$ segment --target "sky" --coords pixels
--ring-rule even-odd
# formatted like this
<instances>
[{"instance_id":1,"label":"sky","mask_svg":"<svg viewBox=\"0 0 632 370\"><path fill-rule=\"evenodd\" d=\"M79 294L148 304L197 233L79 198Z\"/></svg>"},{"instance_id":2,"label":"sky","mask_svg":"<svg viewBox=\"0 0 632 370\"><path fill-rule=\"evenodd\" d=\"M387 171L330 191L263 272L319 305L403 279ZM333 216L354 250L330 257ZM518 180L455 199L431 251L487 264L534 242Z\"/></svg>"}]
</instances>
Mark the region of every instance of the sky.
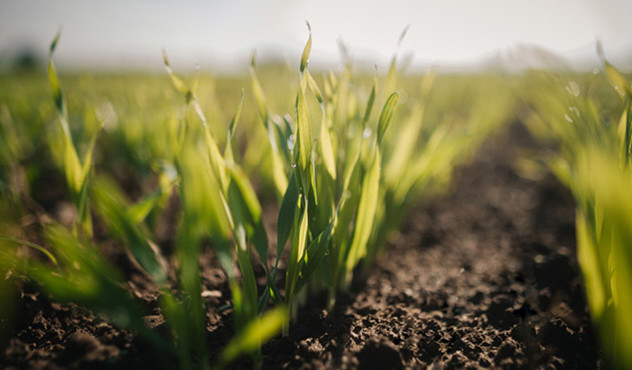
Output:
<instances>
[{"instance_id":1,"label":"sky","mask_svg":"<svg viewBox=\"0 0 632 370\"><path fill-rule=\"evenodd\" d=\"M0 5L0 60L9 60L20 50L29 49L45 58L50 41L61 26L62 36L55 57L58 68L124 68L147 69L161 68L161 52L166 49L174 66L183 69L199 67L220 71L245 71L251 54L255 49L260 59L298 61L308 34L305 20L310 22L313 33L312 64L326 66L340 63L339 42L343 41L356 61L384 69L397 47L397 41L404 27L410 27L399 49L400 53L413 55L413 64L419 66L473 66L494 60L524 63L532 57L527 51L534 46L548 50L579 66L599 65L595 51L596 39L601 41L608 57L615 63L632 66L632 0L393 0L383 1L319 0L253 0L209 1L193 0L115 0L103 1L81 0L1 0Z\"/></svg>"}]
</instances>

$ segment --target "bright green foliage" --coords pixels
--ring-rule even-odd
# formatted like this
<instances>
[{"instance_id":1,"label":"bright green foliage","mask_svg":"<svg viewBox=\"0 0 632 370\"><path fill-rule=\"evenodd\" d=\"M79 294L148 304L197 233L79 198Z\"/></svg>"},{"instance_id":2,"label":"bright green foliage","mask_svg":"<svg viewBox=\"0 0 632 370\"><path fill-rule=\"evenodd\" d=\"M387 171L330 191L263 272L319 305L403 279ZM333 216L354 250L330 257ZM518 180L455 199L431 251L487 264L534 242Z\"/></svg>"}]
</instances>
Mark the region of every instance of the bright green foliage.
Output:
<instances>
[{"instance_id":1,"label":"bright green foliage","mask_svg":"<svg viewBox=\"0 0 632 370\"><path fill-rule=\"evenodd\" d=\"M58 148L62 154L61 159L65 173L68 186L74 203L77 209L77 218L75 226L80 226L82 231L90 235L92 234L92 226L87 197L89 177L92 161L92 155L98 136L99 130L93 134L83 160L82 165L71 136L68 120L68 112L66 102L55 69L52 58L60 36L59 32L51 43L48 64L48 75L55 105L58 111L58 119L62 130L63 136L50 145L54 154Z\"/></svg>"},{"instance_id":2,"label":"bright green foliage","mask_svg":"<svg viewBox=\"0 0 632 370\"><path fill-rule=\"evenodd\" d=\"M276 308L265 313L262 318L257 318L252 321L242 330L238 336L231 341L223 352L216 367L220 368L227 365L235 359L242 353L249 353L255 351L265 342L274 336L278 332L278 328L286 323L287 319L285 311L281 308Z\"/></svg>"},{"instance_id":3,"label":"bright green foliage","mask_svg":"<svg viewBox=\"0 0 632 370\"><path fill-rule=\"evenodd\" d=\"M266 306L270 292L276 290L267 263L268 240L262 218L261 207L254 191L246 175L232 159L226 160L221 153L202 110L194 93L187 89L184 83L172 73L165 53L165 64L175 86L180 91L185 94L187 104L192 105L202 125L204 141L202 149L195 149L199 144L192 133L199 132L200 127L191 126L193 122L183 122L185 129L191 133L185 134L182 152L178 157L178 167L182 177L181 195L183 199L183 229L180 235L179 250L181 255L182 283L184 290L189 294L193 316L197 320L189 332L198 331L197 337L190 342L200 345L203 341L203 318L202 305L200 300L201 284L197 275L197 257L201 240L206 237L211 239L229 278L235 313L235 324L238 332L244 331L248 323L256 319ZM269 288L263 296L260 305L253 265L251 245L254 247L266 271ZM230 138L234 131L241 109L241 102L229 127L227 147L231 145ZM232 264L232 254L230 246L232 242L242 279L239 283ZM250 349L255 364L260 365L261 361L260 348L245 347ZM203 347L195 350L205 360Z\"/></svg>"},{"instance_id":4,"label":"bright green foliage","mask_svg":"<svg viewBox=\"0 0 632 370\"><path fill-rule=\"evenodd\" d=\"M278 125L274 125L269 114L264 93L255 71L255 56L253 55L251 63L250 72L252 84L251 84L254 96L258 109L261 120L264 124L265 128L272 150L271 155L272 167L271 171L277 195L281 197L288 185L287 175L284 169L282 153L285 153L287 159L290 156L284 146L289 138L288 129L284 132Z\"/></svg>"},{"instance_id":5,"label":"bright green foliage","mask_svg":"<svg viewBox=\"0 0 632 370\"><path fill-rule=\"evenodd\" d=\"M275 130L268 136L272 153L283 153L286 141L291 155L273 155L273 181L280 191L277 173L290 178L282 197L277 226L277 261L273 270L275 276L279 256L288 242L289 248L285 284L285 303L292 314L303 297L302 288L310 284L315 290L324 287L330 292L330 304L334 303L337 292L347 287L356 266L364 259L368 266L378 255L390 233L400 225L408 203L416 193L445 182L454 166L469 156L482 140L503 122L512 105L507 95L497 92L493 95L501 108L491 107L488 99L475 99L473 108L457 118L463 121L450 127L437 122L422 131L423 112L434 75L430 73L421 83L421 92L401 116L396 115L401 93L391 91L383 98L378 89L378 78L374 78L365 105L359 104L362 99L353 88L355 82L350 65L338 76L331 73L322 78L323 90L309 71L308 62L312 41L311 30L300 61L298 86L293 115ZM267 122L270 115L253 63L251 67L251 76L255 99L263 121ZM395 87L397 78L394 57L387 79L387 85ZM380 99L385 100L377 120L371 119L374 103ZM283 168L278 170L280 161Z\"/></svg>"},{"instance_id":6,"label":"bright green foliage","mask_svg":"<svg viewBox=\"0 0 632 370\"><path fill-rule=\"evenodd\" d=\"M399 94L397 92L393 92L389 97L383 107L382 112L379 118L378 125L377 140L377 144L380 145L382 141L387 128L390 122L399 98Z\"/></svg>"},{"instance_id":7,"label":"bright green foliage","mask_svg":"<svg viewBox=\"0 0 632 370\"><path fill-rule=\"evenodd\" d=\"M607 79L614 91L608 88L606 80L595 74L584 81L584 76L570 75L534 74L527 85L528 100L536 109L528 121L528 126L536 137L557 149L557 155L549 160L550 167L562 182L570 188L576 201L577 254L584 276L587 297L593 319L599 328L601 338L610 366L617 368L630 368L632 364L632 353L630 345L632 341L632 300L629 293L632 289L632 230L629 225L632 218L632 198L630 194L632 179L630 164L632 125L632 101L629 80L605 59L599 44L598 51L603 61Z\"/></svg>"},{"instance_id":8,"label":"bright green foliage","mask_svg":"<svg viewBox=\"0 0 632 370\"><path fill-rule=\"evenodd\" d=\"M369 267L386 246L390 233L401 225L410 206L420 197L446 188L453 168L468 158L481 142L505 121L513 105L510 95L490 76L459 77L446 75L401 78L395 54L386 76L355 74L348 58L340 74L312 75L309 66L312 38L311 29L298 66L280 72L269 67L257 68L253 55L249 77L213 78L208 76L178 77L164 54L167 77L122 75L102 77L63 76L69 96L63 95L51 58L58 38L52 44L48 79L54 95L34 113L27 98L0 93L0 145L0 192L0 198L11 206L0 212L0 219L7 231L0 243L13 246L0 252L10 267L31 277L57 299L75 302L108 316L116 323L136 331L185 369L225 366L242 354L250 355L256 367L262 365L261 345L283 327L288 331L290 318L311 291L327 290L332 306L338 293L348 287L359 264ZM34 210L28 192L53 166L36 153L45 145L65 177L71 200L77 209L75 234L54 223L43 228L45 243L29 243L19 229L20 213ZM171 333L169 340L148 329L134 300L124 288L122 275L98 253L101 235L92 235L90 212L161 292L159 304ZM206 315L217 308L204 305L198 256L205 245L212 247L228 279L236 335L216 360L210 358L206 342ZM176 236L173 256L166 256L158 245L161 217L177 214L177 220L169 220ZM264 222L274 201L279 202L276 230L276 258L269 260L270 241ZM45 254L52 262L17 261L14 252L20 243ZM54 114L59 120L43 144L32 122L44 122ZM9 91L21 91L24 80L5 78ZM171 261L177 269L175 279L169 279ZM286 274L284 290L279 285L279 272ZM170 205L173 198L179 199L177 213ZM28 91L40 91L34 81ZM86 153L81 161L77 152ZM249 83L250 91L241 89Z\"/></svg>"},{"instance_id":9,"label":"bright green foliage","mask_svg":"<svg viewBox=\"0 0 632 370\"><path fill-rule=\"evenodd\" d=\"M262 218L261 206L246 174L235 162L232 144L243 103L243 95L227 131L226 147L222 155L195 93L187 88L185 82L174 74L165 55L165 65L176 89L185 96L186 107L182 121L168 122L168 141L174 146L161 152L162 160L153 162L148 166L159 174L160 188L134 202L129 201L117 184L105 175L88 182L92 155L96 141L96 133L89 144L84 165L80 165L70 134L66 104L51 60L49 64L49 77L60 122L64 140L51 143L51 151L61 150L64 171L73 200L78 199L79 220L85 220L80 210L87 210L88 198L107 229L128 249L130 255L161 290L160 304L175 339L175 347L145 326L142 312L124 287L123 278L98 252L97 248L85 238L91 235L90 222L81 222L82 233L69 234L62 226L47 227L49 250L33 243L12 237L2 237L0 241L15 246L21 244L42 252L54 263L53 267L37 262L24 263L15 259L13 253L2 251L7 268L15 268L32 278L57 299L77 303L108 316L117 324L135 330L166 356L177 355L181 368L206 368L210 366L205 340L205 309L201 297L201 280L199 275L198 256L203 242L210 240L229 278L233 299L237 336L221 357L224 365L246 351L252 356L257 366L261 364L260 345L280 329L286 321L284 310L259 318L261 311L266 308L271 292L277 292L272 283L260 303L253 267L252 245L263 263L267 274L271 276L267 266L268 241ZM178 284L182 295L176 296L170 291L174 288L167 281L167 263L157 245L152 242L151 217L163 207L175 184L179 184L182 214L177 233ZM196 117L192 119L188 116L189 106ZM233 260L236 256L239 269L235 269ZM261 333L252 333L258 328L265 328ZM57 41L56 37L51 48L51 56Z\"/></svg>"},{"instance_id":10,"label":"bright green foliage","mask_svg":"<svg viewBox=\"0 0 632 370\"><path fill-rule=\"evenodd\" d=\"M156 282L162 285L166 283L166 263L157 248L152 245L146 234L138 224L143 220L138 220L138 207L130 207L124 196L113 182L104 179L100 179L91 186L92 197L95 207L110 230L127 246L134 257ZM144 205L145 201L138 204Z\"/></svg>"}]
</instances>

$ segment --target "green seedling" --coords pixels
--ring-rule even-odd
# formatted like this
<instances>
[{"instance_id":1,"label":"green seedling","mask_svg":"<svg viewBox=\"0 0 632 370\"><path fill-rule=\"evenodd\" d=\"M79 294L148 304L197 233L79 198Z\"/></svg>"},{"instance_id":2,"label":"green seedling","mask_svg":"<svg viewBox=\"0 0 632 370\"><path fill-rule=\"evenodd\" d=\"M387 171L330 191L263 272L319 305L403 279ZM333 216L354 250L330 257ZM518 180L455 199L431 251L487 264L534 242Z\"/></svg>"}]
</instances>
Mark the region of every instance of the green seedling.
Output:
<instances>
[{"instance_id":1,"label":"green seedling","mask_svg":"<svg viewBox=\"0 0 632 370\"><path fill-rule=\"evenodd\" d=\"M89 177L92 163L92 157L99 131L95 132L91 138L90 143L82 161L79 160L79 157L71 136L69 124L67 106L52 59L54 52L59 40L60 33L58 33L51 44L50 48L48 64L48 76L50 85L53 95L53 99L58 112L58 120L62 130L61 145L58 146L62 155L62 161L67 183L74 203L77 210L77 216L75 226L75 232L80 230L88 235L92 235L92 225L88 200Z\"/></svg>"},{"instance_id":2,"label":"green seedling","mask_svg":"<svg viewBox=\"0 0 632 370\"><path fill-rule=\"evenodd\" d=\"M630 248L632 244L629 222L632 218L632 199L629 195L632 177L630 170L632 111L631 89L627 78L605 59L602 47L598 43L598 53L603 62L606 76L615 93L621 99L619 104L612 102L613 93L604 89L604 81L593 75L582 84L581 76L555 75L539 75L535 81L539 83L530 90L527 98L536 112L527 120L533 135L557 149L556 155L547 162L556 175L573 193L576 203L577 252L585 283L586 293L592 317L600 332L600 336L609 366L616 368L629 368L632 364L632 354L630 350L632 323L629 314L632 310L632 304L629 293L632 288L632 254ZM608 105L616 108L607 110Z\"/></svg>"},{"instance_id":3,"label":"green seedling","mask_svg":"<svg viewBox=\"0 0 632 370\"><path fill-rule=\"evenodd\" d=\"M50 48L49 77L54 99L59 133L48 145L64 172L78 216L72 233L59 226L45 226L45 243L29 245L52 261L22 260L3 250L12 268L32 278L56 299L79 303L136 332L182 368L211 368L229 366L239 355L248 354L256 367L262 364L261 346L283 327L288 334L290 316L297 320L298 308L311 293L323 290L329 294L329 307L333 307L337 295L349 287L354 273L367 273L370 265L387 247L390 234L404 223L406 212L416 200L446 186L453 168L467 159L478 145L504 122L513 103L497 84L470 77L465 80L429 73L423 79L401 78L395 54L385 77L355 73L346 52L345 67L340 73L313 74L308 62L312 48L312 34L308 24L309 35L291 86L258 68L253 55L250 70L250 93L243 90L235 108L242 79L215 79L199 74L192 85L175 74L165 54L164 64L174 89L164 89L164 77L134 76L89 79L67 76L68 86L94 86L95 96L71 105L71 111L84 112L84 126L97 122L105 128L98 142L94 133L81 160L69 126L68 109L51 59L58 37ZM143 313L124 287L122 274L98 253L99 240L90 239L92 216L161 292L159 306L172 335L165 339L142 323ZM219 308L207 307L201 296L199 253L206 244L211 246L227 276L233 302L229 306L234 319L235 336L217 358L212 359L206 342L206 314ZM2 131L17 135L22 144L36 139L11 128L32 120L9 98L0 105ZM167 259L157 244L157 223L172 194L177 206L168 213L175 238L174 257ZM276 198L279 204L276 229L276 258L268 263L269 237L264 226L262 200ZM18 154L31 152L26 144L0 151L2 162L19 169L22 164ZM1 176L0 196L22 206L23 199L10 194L9 176ZM135 189L132 202L119 182L131 174ZM176 279L170 279L168 259L177 265ZM278 82L264 94L264 83L271 76ZM17 211L10 212L12 225L22 222ZM19 238L6 238L1 242L16 245ZM93 175L92 151L99 160ZM26 171L27 184L34 176ZM44 109L37 117L48 115Z\"/></svg>"},{"instance_id":4,"label":"green seedling","mask_svg":"<svg viewBox=\"0 0 632 370\"><path fill-rule=\"evenodd\" d=\"M202 125L201 129L204 140L204 149L200 151L194 149L198 144L191 133L198 131L200 127L190 127L188 122L183 123L184 129L190 132L185 134L181 153L178 155L177 164L182 176L181 198L183 198L184 224L179 250L181 250L183 276L189 276L191 280L182 282L188 292L195 307L201 307L199 277L184 271L186 265L197 271L197 254L201 238L210 237L228 276L233 297L233 307L235 315L235 326L238 333L244 331L248 323L258 319L271 297L279 297L272 274L268 267L267 258L268 240L262 217L261 205L245 173L234 161L231 142L243 102L243 95L229 127L226 154L226 159L221 153L195 94L172 72L165 53L164 58L166 68L175 86L185 97L187 104L193 107ZM263 296L259 299L253 264L253 246L262 264L269 282ZM260 346L250 353L256 366L260 366L262 360ZM233 253L237 258L237 262L241 276L240 284L232 264ZM203 317L200 310L196 316ZM229 246L234 245L233 252ZM184 261L189 261L185 266Z\"/></svg>"}]
</instances>

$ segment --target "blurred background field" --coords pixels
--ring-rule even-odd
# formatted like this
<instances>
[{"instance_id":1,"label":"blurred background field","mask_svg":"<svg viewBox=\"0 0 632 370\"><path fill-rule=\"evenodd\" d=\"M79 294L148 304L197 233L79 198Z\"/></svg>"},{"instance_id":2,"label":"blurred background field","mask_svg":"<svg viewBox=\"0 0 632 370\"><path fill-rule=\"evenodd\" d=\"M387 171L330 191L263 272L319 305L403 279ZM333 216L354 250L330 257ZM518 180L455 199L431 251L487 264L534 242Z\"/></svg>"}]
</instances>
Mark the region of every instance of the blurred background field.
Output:
<instances>
[{"instance_id":1,"label":"blurred background field","mask_svg":"<svg viewBox=\"0 0 632 370\"><path fill-rule=\"evenodd\" d=\"M246 72L252 50L258 50L260 63L286 62L296 66L304 43L304 21L309 20L315 31L312 68L333 69L340 66L338 42L344 43L349 49L355 65L371 71L377 63L379 72L385 73L402 29L410 24L410 30L400 50L406 54L413 53L413 68L422 70L436 64L446 69L474 70L480 67L502 65L513 68L542 63L542 53L533 53L533 49L551 52L574 66L589 70L600 64L594 50L595 39L601 40L612 62L624 69L630 67L631 26L627 16L632 10L627 0L592 1L513 1L485 0L474 3L460 0L442 1L332 1L318 2L276 0L264 3L243 0L227 2L188 1L176 4L166 1L112 1L107 4L74 0L60 2L7 0L2 3L0 17L0 65L5 71L16 63L45 65L49 41L60 26L64 28L64 46L56 53L60 70L134 70L162 72L161 49L167 49L178 72L191 72L196 64L203 70L238 74Z\"/></svg>"}]
</instances>

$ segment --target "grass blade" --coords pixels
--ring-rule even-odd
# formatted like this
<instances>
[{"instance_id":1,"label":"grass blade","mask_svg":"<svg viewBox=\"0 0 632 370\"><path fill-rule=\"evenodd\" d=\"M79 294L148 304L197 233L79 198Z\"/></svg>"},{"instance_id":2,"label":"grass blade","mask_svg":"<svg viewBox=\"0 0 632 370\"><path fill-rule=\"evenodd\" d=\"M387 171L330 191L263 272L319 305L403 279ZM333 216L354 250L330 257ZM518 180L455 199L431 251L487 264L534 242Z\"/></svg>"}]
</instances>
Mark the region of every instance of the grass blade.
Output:
<instances>
[{"instance_id":1,"label":"grass blade","mask_svg":"<svg viewBox=\"0 0 632 370\"><path fill-rule=\"evenodd\" d=\"M393 92L388 98L383 107L378 123L378 137L377 135L378 145L381 144L384 134L390 122L396 106L398 102L399 98L399 93Z\"/></svg>"},{"instance_id":2,"label":"grass blade","mask_svg":"<svg viewBox=\"0 0 632 370\"><path fill-rule=\"evenodd\" d=\"M365 111L364 117L362 123L362 127L365 128L368 121L370 117L374 103L376 95L377 87L377 78L374 78L374 80L369 98L367 104Z\"/></svg>"},{"instance_id":3,"label":"grass blade","mask_svg":"<svg viewBox=\"0 0 632 370\"><path fill-rule=\"evenodd\" d=\"M630 92L630 88L627 80L619 70L609 63L605 57L602 44L598 41L597 48L598 54L604 64L608 78L610 82L617 92L622 99L626 99L626 94L629 98Z\"/></svg>"},{"instance_id":4,"label":"grass blade","mask_svg":"<svg viewBox=\"0 0 632 370\"><path fill-rule=\"evenodd\" d=\"M351 271L357 264L361 258L365 256L367 251L366 246L372 231L373 221L377 206L379 191L379 186L381 170L381 157L378 147L376 149L371 166L363 179L359 204L357 212L353 238L346 263L346 267L347 271Z\"/></svg>"},{"instance_id":5,"label":"grass blade","mask_svg":"<svg viewBox=\"0 0 632 370\"><path fill-rule=\"evenodd\" d=\"M232 141L237 124L242 110L244 99L244 91L242 88L240 101L234 114L229 125L227 136L226 145L224 153L224 157L228 160L234 160L232 145Z\"/></svg>"},{"instance_id":6,"label":"grass blade","mask_svg":"<svg viewBox=\"0 0 632 370\"><path fill-rule=\"evenodd\" d=\"M27 246L37 250L44 254L53 264L58 265L57 259L56 259L54 255L45 248L37 244L22 240L10 237L2 236L0 236L0 240L6 241Z\"/></svg>"},{"instance_id":7,"label":"grass blade","mask_svg":"<svg viewBox=\"0 0 632 370\"><path fill-rule=\"evenodd\" d=\"M149 274L157 283L163 285L166 281L166 262L156 249L151 246L146 235L139 228L134 220L127 211L126 203L122 198L119 191L114 184L101 180L94 183L91 190L93 203L110 230L129 247L131 253L136 260Z\"/></svg>"},{"instance_id":8,"label":"grass blade","mask_svg":"<svg viewBox=\"0 0 632 370\"><path fill-rule=\"evenodd\" d=\"M276 270L280 258L285 245L291 233L296 211L298 208L299 193L295 175L292 174L291 178L281 204L278 216L277 225L277 253L274 268Z\"/></svg>"},{"instance_id":9,"label":"grass blade","mask_svg":"<svg viewBox=\"0 0 632 370\"><path fill-rule=\"evenodd\" d=\"M167 55L166 50L163 49L163 60L165 68L170 77L173 84L176 89L177 90L186 97L187 102L188 104L193 97L192 92L186 85L174 72L169 62Z\"/></svg>"},{"instance_id":10,"label":"grass blade","mask_svg":"<svg viewBox=\"0 0 632 370\"><path fill-rule=\"evenodd\" d=\"M216 368L221 368L226 366L236 359L242 354L251 352L260 347L262 343L266 342L279 332L284 325L288 322L288 316L286 312L281 306L268 312L261 317L250 322L227 346L222 352Z\"/></svg>"},{"instance_id":11,"label":"grass blade","mask_svg":"<svg viewBox=\"0 0 632 370\"><path fill-rule=\"evenodd\" d=\"M311 29L311 25L307 22L306 22L309 32L309 36L308 41L307 41L302 54L300 65L300 72L303 73L307 67L309 60L309 56L311 52L312 40Z\"/></svg>"}]
</instances>

